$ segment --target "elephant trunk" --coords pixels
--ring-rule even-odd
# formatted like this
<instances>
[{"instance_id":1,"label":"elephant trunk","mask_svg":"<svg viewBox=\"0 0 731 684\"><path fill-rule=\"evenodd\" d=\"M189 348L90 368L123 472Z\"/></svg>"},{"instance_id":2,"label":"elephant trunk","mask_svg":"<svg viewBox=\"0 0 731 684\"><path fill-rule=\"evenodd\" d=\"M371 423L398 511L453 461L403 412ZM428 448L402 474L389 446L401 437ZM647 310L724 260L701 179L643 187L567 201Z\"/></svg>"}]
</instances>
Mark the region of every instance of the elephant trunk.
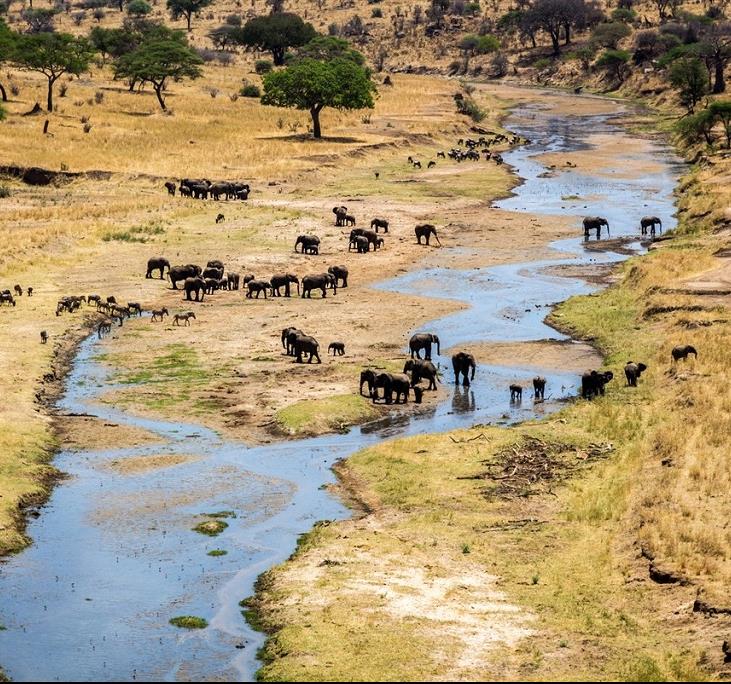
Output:
<instances>
[{"instance_id":1,"label":"elephant trunk","mask_svg":"<svg viewBox=\"0 0 731 684\"><path fill-rule=\"evenodd\" d=\"M440 349L440 341L438 336L434 335L433 336L433 342L435 342L437 346L437 354L439 355L441 354Z\"/></svg>"},{"instance_id":2,"label":"elephant trunk","mask_svg":"<svg viewBox=\"0 0 731 684\"><path fill-rule=\"evenodd\" d=\"M471 379L474 380L475 376L476 369L476 365L473 361L471 364Z\"/></svg>"}]
</instances>

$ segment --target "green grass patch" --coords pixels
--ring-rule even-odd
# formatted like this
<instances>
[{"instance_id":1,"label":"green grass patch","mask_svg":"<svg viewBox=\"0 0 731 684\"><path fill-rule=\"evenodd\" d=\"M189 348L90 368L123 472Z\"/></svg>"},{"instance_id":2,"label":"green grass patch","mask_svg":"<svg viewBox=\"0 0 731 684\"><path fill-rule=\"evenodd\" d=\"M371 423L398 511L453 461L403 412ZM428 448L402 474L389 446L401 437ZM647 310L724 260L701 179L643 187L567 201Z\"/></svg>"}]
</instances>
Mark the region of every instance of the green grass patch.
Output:
<instances>
[{"instance_id":1,"label":"green grass patch","mask_svg":"<svg viewBox=\"0 0 731 684\"><path fill-rule=\"evenodd\" d=\"M102 240L106 242L112 241L116 241L132 243L146 243L151 241L154 237L166 233L165 228L157 224L150 224L148 225L137 226L121 231L113 231L106 233L102 236Z\"/></svg>"},{"instance_id":2,"label":"green grass patch","mask_svg":"<svg viewBox=\"0 0 731 684\"><path fill-rule=\"evenodd\" d=\"M215 549L208 552L207 555L213 557L221 557L226 555L229 553L225 550L221 549Z\"/></svg>"},{"instance_id":3,"label":"green grass patch","mask_svg":"<svg viewBox=\"0 0 731 684\"><path fill-rule=\"evenodd\" d=\"M208 626L208 622L204 618L193 616L179 616L170 619L169 623L174 626L180 628L192 630L193 629L204 629Z\"/></svg>"},{"instance_id":4,"label":"green grass patch","mask_svg":"<svg viewBox=\"0 0 731 684\"><path fill-rule=\"evenodd\" d=\"M378 410L364 397L354 395L338 395L322 399L301 401L278 411L274 417L281 431L290 435L318 434L329 431L345 431L350 426L376 418L379 414Z\"/></svg>"},{"instance_id":5,"label":"green grass patch","mask_svg":"<svg viewBox=\"0 0 731 684\"><path fill-rule=\"evenodd\" d=\"M206 517L216 519L235 519L237 516L235 512L228 510L212 513L205 513Z\"/></svg>"},{"instance_id":6,"label":"green grass patch","mask_svg":"<svg viewBox=\"0 0 731 684\"><path fill-rule=\"evenodd\" d=\"M200 523L191 529L200 534L213 537L220 535L228 526L228 524L221 520L208 520Z\"/></svg>"}]
</instances>

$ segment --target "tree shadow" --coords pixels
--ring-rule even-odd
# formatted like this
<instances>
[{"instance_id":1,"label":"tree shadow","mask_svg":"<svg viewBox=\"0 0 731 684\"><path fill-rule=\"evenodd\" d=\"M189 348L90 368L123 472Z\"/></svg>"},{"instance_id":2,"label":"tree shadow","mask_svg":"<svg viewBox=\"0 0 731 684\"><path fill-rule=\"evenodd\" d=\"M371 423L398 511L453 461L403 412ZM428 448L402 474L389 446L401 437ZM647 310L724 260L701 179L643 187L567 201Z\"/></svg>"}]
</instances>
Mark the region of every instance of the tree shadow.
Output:
<instances>
[{"instance_id":1,"label":"tree shadow","mask_svg":"<svg viewBox=\"0 0 731 684\"><path fill-rule=\"evenodd\" d=\"M319 139L314 138L310 133L303 133L301 134L278 135L266 136L257 136L256 140L275 140L287 142L303 142L326 143L337 143L344 144L365 143L366 141L361 139L345 136L324 136Z\"/></svg>"}]
</instances>

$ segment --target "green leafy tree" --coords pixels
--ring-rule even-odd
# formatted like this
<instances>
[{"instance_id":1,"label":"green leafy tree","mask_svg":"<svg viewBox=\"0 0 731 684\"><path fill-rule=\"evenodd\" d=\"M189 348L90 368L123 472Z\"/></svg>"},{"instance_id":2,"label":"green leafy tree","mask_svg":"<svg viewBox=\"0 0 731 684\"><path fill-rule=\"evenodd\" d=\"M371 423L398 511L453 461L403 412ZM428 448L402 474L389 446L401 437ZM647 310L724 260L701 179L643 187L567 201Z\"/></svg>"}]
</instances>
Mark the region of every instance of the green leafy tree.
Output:
<instances>
[{"instance_id":1,"label":"green leafy tree","mask_svg":"<svg viewBox=\"0 0 731 684\"><path fill-rule=\"evenodd\" d=\"M699 50L709 64L714 73L713 94L725 93L726 86L724 72L731 58L731 22L723 21L721 22L714 22L702 28Z\"/></svg>"},{"instance_id":2,"label":"green leafy tree","mask_svg":"<svg viewBox=\"0 0 731 684\"><path fill-rule=\"evenodd\" d=\"M373 108L376 89L367 70L350 59L339 57L334 59L323 61L310 58L297 59L283 70L266 74L263 79L264 87L263 104L284 107L291 107L309 111L312 118L314 139L321 138L320 114L323 108L330 107L342 110Z\"/></svg>"},{"instance_id":3,"label":"green leafy tree","mask_svg":"<svg viewBox=\"0 0 731 684\"><path fill-rule=\"evenodd\" d=\"M619 41L631 34L631 29L625 23L619 22L609 22L596 25L591 36L591 41L597 45L605 48L616 49Z\"/></svg>"},{"instance_id":4,"label":"green leafy tree","mask_svg":"<svg viewBox=\"0 0 731 684\"><path fill-rule=\"evenodd\" d=\"M142 17L147 15L151 13L152 9L151 5L144 0L131 0L127 6L127 12L130 16L135 17Z\"/></svg>"},{"instance_id":5,"label":"green leafy tree","mask_svg":"<svg viewBox=\"0 0 731 684\"><path fill-rule=\"evenodd\" d=\"M680 119L676 124L675 129L687 144L693 144L704 141L712 147L714 142L712 133L715 123L714 118L708 109L704 109L696 113L688 115Z\"/></svg>"},{"instance_id":6,"label":"green leafy tree","mask_svg":"<svg viewBox=\"0 0 731 684\"><path fill-rule=\"evenodd\" d=\"M4 63L10 60L13 54L16 34L8 27L4 20L0 19L0 69ZM8 99L6 90L2 83L0 83L0 96L2 97L2 101L7 102Z\"/></svg>"},{"instance_id":7,"label":"green leafy tree","mask_svg":"<svg viewBox=\"0 0 731 684\"><path fill-rule=\"evenodd\" d=\"M723 127L726 140L726 147L731 150L731 100L717 100L712 102L708 109L712 117L714 122L719 121Z\"/></svg>"},{"instance_id":8,"label":"green leafy tree","mask_svg":"<svg viewBox=\"0 0 731 684\"><path fill-rule=\"evenodd\" d=\"M171 13L173 19L177 19L182 16L185 17L187 24L187 30L191 32L191 23L192 17L206 7L210 6L214 0L167 0L167 6Z\"/></svg>"},{"instance_id":9,"label":"green leafy tree","mask_svg":"<svg viewBox=\"0 0 731 684\"><path fill-rule=\"evenodd\" d=\"M297 14L279 12L265 16L256 17L247 22L238 32L237 43L258 50L271 52L275 66L282 66L285 62L285 52L290 48L304 46L316 37L317 33L312 24L304 22Z\"/></svg>"},{"instance_id":10,"label":"green leafy tree","mask_svg":"<svg viewBox=\"0 0 731 684\"><path fill-rule=\"evenodd\" d=\"M200 67L204 60L184 42L170 37L166 38L151 38L145 41L134 50L121 56L115 63L115 78L127 79L135 83L149 83L153 88L162 110L167 110L163 94L168 80L197 79L203 74Z\"/></svg>"},{"instance_id":11,"label":"green leafy tree","mask_svg":"<svg viewBox=\"0 0 731 684\"><path fill-rule=\"evenodd\" d=\"M47 96L47 108L49 112L53 111L53 88L56 81L63 75L67 73L79 75L87 70L95 49L86 38L78 37L64 33L41 33L21 35L16 39L13 54L13 60L20 68L41 73L48 79Z\"/></svg>"},{"instance_id":12,"label":"green leafy tree","mask_svg":"<svg viewBox=\"0 0 731 684\"><path fill-rule=\"evenodd\" d=\"M346 40L335 36L317 36L306 44L296 50L296 58L302 59L309 58L324 61L340 58L348 59L359 65L365 65L365 57L357 50L351 47L350 43Z\"/></svg>"},{"instance_id":13,"label":"green leafy tree","mask_svg":"<svg viewBox=\"0 0 731 684\"><path fill-rule=\"evenodd\" d=\"M601 69L603 69L613 76L619 83L623 82L627 74L627 65L630 59L630 53L623 50L614 50L610 49L604 51L597 61L596 66Z\"/></svg>"},{"instance_id":14,"label":"green leafy tree","mask_svg":"<svg viewBox=\"0 0 731 684\"><path fill-rule=\"evenodd\" d=\"M709 79L706 67L699 58L691 56L684 56L672 63L669 72L669 79L671 84L678 92L681 102L690 112L694 111L696 104L709 92Z\"/></svg>"},{"instance_id":15,"label":"green leafy tree","mask_svg":"<svg viewBox=\"0 0 731 684\"><path fill-rule=\"evenodd\" d=\"M464 60L464 71L467 71L470 57L480 54L487 54L499 50L500 44L497 38L488 35L480 36L473 34L468 34L462 38L457 47L462 52Z\"/></svg>"}]
</instances>

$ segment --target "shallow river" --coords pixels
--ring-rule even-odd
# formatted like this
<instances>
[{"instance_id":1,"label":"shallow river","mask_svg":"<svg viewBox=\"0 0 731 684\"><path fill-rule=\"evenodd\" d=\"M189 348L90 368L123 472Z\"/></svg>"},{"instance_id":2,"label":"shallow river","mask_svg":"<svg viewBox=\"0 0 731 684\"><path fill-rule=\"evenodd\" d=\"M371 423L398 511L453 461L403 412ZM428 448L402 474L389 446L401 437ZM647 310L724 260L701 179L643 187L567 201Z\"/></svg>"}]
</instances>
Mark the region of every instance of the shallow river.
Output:
<instances>
[{"instance_id":1,"label":"shallow river","mask_svg":"<svg viewBox=\"0 0 731 684\"><path fill-rule=\"evenodd\" d=\"M92 337L82 344L59 409L69 412L88 413L114 423L148 429L163 442L134 448L97 451L61 451L54 463L71 477L60 484L28 530L35 544L0 565L0 663L14 680L171 680L252 679L258 666L256 651L264 637L249 628L240 614L239 600L251 594L257 575L290 556L298 536L319 520L347 517L348 511L322 487L334 481L331 464L357 450L389 438L448 430L489 422L514 422L558 409L562 400L576 393L578 377L557 368L539 369L547 377L549 400L535 408L531 399L516 407L509 406L506 385L516 378L531 379L537 368L480 366L471 389L455 388L451 397L426 414L380 421L340 434L250 448L198 425L146 420L102 404L99 398L113 387L106 368L94 358L100 351ZM566 339L542 322L552 304L595 288L582 280L548 274L545 268L565 264L608 263L627 258L617 253L585 251L579 225L583 215L605 215L609 219L613 237L636 235L639 215L658 214L666 230L674 226L672 192L681 168L669 149L659 144L632 146L633 138L606 116L555 115L540 106L517 107L506 125L533 142L503 155L524 180L511 198L496 204L504 210L576 216L577 237L555 243L556 258L464 272L454 269L420 270L378 285L381 289L424 294L426 282L440 281L440 295L467 302L470 308L423 326L451 347L468 343ZM546 168L533 158L540 153L591 148L590 137L598 133L623 137L614 168L622 169L623 159L649 157L663 169L651 177L630 179L604 172L592 177L575 170L545 177ZM104 467L105 463L127 457L163 453L201 457L171 468L129 476ZM214 540L190 531L195 514L227 510L237 513L223 534ZM167 624L174 615L200 615L211 623L204 631L183 632ZM205 554L216 547L228 550L226 557L210 557ZM463 292L465 276L473 283L471 291Z\"/></svg>"}]
</instances>

